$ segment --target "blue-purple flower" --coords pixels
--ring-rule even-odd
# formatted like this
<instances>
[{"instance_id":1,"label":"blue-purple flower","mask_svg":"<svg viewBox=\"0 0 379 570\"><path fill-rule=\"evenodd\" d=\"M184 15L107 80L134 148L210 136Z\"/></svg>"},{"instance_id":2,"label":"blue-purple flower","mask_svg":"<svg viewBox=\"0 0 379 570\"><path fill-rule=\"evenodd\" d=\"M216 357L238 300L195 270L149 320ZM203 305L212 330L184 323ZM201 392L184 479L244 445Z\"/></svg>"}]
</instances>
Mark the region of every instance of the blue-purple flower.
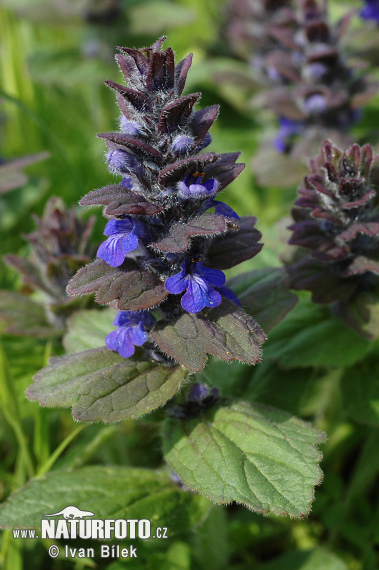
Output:
<instances>
[{"instance_id":1,"label":"blue-purple flower","mask_svg":"<svg viewBox=\"0 0 379 570\"><path fill-rule=\"evenodd\" d=\"M182 268L180 272L168 278L165 283L165 287L170 293L175 294L186 292L181 299L181 304L184 309L191 313L198 313L205 307L217 307L221 302L222 298L220 293L214 287L223 287L225 283L225 276L222 271L215 269L204 267L201 258L187 258L182 264Z\"/></svg>"},{"instance_id":2,"label":"blue-purple flower","mask_svg":"<svg viewBox=\"0 0 379 570\"><path fill-rule=\"evenodd\" d=\"M119 328L115 331L111 332L105 339L105 343L108 349L118 352L120 356L127 358L131 357L135 351L135 346L141 346L146 342L148 335L145 328L151 329L155 322L155 318L147 311L136 312L130 311L120 311L114 320L113 325Z\"/></svg>"},{"instance_id":3,"label":"blue-purple flower","mask_svg":"<svg viewBox=\"0 0 379 570\"><path fill-rule=\"evenodd\" d=\"M279 117L279 128L276 136L273 142L275 149L279 152L283 153L287 151L289 144L294 137L302 132L303 128L303 125L301 121L296 121L283 117Z\"/></svg>"},{"instance_id":4,"label":"blue-purple flower","mask_svg":"<svg viewBox=\"0 0 379 570\"><path fill-rule=\"evenodd\" d=\"M361 19L362 18L368 20L374 20L378 25L379 23L379 0L365 0L365 6L360 12Z\"/></svg>"},{"instance_id":5,"label":"blue-purple flower","mask_svg":"<svg viewBox=\"0 0 379 570\"><path fill-rule=\"evenodd\" d=\"M106 263L112 267L119 267L124 261L127 254L138 247L138 237L135 233L135 224L131 219L126 218L122 220L111 220L107 223L104 231L104 235L109 236L107 240L101 244L97 252L97 257L103 259Z\"/></svg>"},{"instance_id":6,"label":"blue-purple flower","mask_svg":"<svg viewBox=\"0 0 379 570\"><path fill-rule=\"evenodd\" d=\"M236 219L240 219L237 213L228 205L223 202L210 198L204 205L204 211L213 207L215 208L215 214L220 215L227 217Z\"/></svg>"},{"instance_id":7,"label":"blue-purple flower","mask_svg":"<svg viewBox=\"0 0 379 570\"><path fill-rule=\"evenodd\" d=\"M185 199L193 199L210 197L214 196L217 192L218 188L218 183L213 177L204 182L201 182L202 176L197 173L194 175L187 175L184 180L179 182L178 195Z\"/></svg>"}]
</instances>

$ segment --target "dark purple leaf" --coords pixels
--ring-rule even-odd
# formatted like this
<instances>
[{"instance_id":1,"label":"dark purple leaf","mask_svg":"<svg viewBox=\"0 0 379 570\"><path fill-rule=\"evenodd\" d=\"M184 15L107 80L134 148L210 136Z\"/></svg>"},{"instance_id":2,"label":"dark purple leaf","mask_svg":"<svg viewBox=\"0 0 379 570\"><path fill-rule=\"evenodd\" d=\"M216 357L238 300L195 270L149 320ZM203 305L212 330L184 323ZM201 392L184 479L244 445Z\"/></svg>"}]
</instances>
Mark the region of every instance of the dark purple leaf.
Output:
<instances>
[{"instance_id":1,"label":"dark purple leaf","mask_svg":"<svg viewBox=\"0 0 379 570\"><path fill-rule=\"evenodd\" d=\"M141 151L153 157L162 158L162 154L156 149L147 143L142 140L132 136L124 133L115 132L113 133L105 133L97 134L98 138L104 139L111 142L129 149L133 151Z\"/></svg>"},{"instance_id":2,"label":"dark purple leaf","mask_svg":"<svg viewBox=\"0 0 379 570\"><path fill-rule=\"evenodd\" d=\"M164 207L157 204L150 203L142 196L137 195L126 189L121 185L111 185L93 191L87 194L81 199L79 203L84 206L97 205L106 205L105 214L110 216L131 215L154 215L162 211Z\"/></svg>"},{"instance_id":3,"label":"dark purple leaf","mask_svg":"<svg viewBox=\"0 0 379 570\"><path fill-rule=\"evenodd\" d=\"M212 153L204 153L178 161L175 163L167 166L161 171L158 177L158 182L163 186L168 186L184 179L185 176L188 172L203 171L206 166L212 164L219 159L219 155Z\"/></svg>"},{"instance_id":4,"label":"dark purple leaf","mask_svg":"<svg viewBox=\"0 0 379 570\"><path fill-rule=\"evenodd\" d=\"M193 114L191 121L191 126L193 133L196 138L196 145L200 143L204 138L206 134L214 122L217 118L219 111L219 105L213 105L200 110Z\"/></svg>"},{"instance_id":5,"label":"dark purple leaf","mask_svg":"<svg viewBox=\"0 0 379 570\"><path fill-rule=\"evenodd\" d=\"M206 168L206 174L205 179L214 178L219 182L218 191L219 192L231 183L235 179L236 179L245 168L245 164L235 164L235 162L241 153L239 151L234 153L225 153L221 155L219 160L214 164Z\"/></svg>"},{"instance_id":6,"label":"dark purple leaf","mask_svg":"<svg viewBox=\"0 0 379 570\"><path fill-rule=\"evenodd\" d=\"M118 47L117 49L123 53L125 53L133 59L141 75L145 75L149 68L149 61L144 55L142 50L124 47Z\"/></svg>"},{"instance_id":7,"label":"dark purple leaf","mask_svg":"<svg viewBox=\"0 0 379 570\"><path fill-rule=\"evenodd\" d=\"M237 228L235 222L228 218L214 214L202 214L202 215L186 224L179 223L172 225L167 236L161 240L152 244L155 249L164 252L181 252L186 250L189 246L191 238L198 236L202 236L213 235L226 232L228 228Z\"/></svg>"},{"instance_id":8,"label":"dark purple leaf","mask_svg":"<svg viewBox=\"0 0 379 570\"><path fill-rule=\"evenodd\" d=\"M160 134L174 131L179 127L184 126L190 115L194 105L201 95L200 93L195 93L179 99L178 99L164 107L161 113L158 125L158 133Z\"/></svg>"},{"instance_id":9,"label":"dark purple leaf","mask_svg":"<svg viewBox=\"0 0 379 570\"><path fill-rule=\"evenodd\" d=\"M229 232L222 236L214 238L207 252L207 261L206 265L212 268L222 269L227 269L255 256L262 249L263 245L256 242L263 236L259 231L253 228L257 218L249 216L241 218L238 230Z\"/></svg>"},{"instance_id":10,"label":"dark purple leaf","mask_svg":"<svg viewBox=\"0 0 379 570\"><path fill-rule=\"evenodd\" d=\"M332 271L331 263L319 261L308 257L294 264L286 267L290 275L291 287L296 290L300 290L304 289L312 292L312 298L313 302L321 304L327 304L347 299L353 294L357 287L358 281L357 277L344 278Z\"/></svg>"},{"instance_id":11,"label":"dark purple leaf","mask_svg":"<svg viewBox=\"0 0 379 570\"><path fill-rule=\"evenodd\" d=\"M169 48L162 52L156 52L152 54L149 70L146 79L146 86L151 91L170 89L174 87L174 77L175 71L174 54L171 48Z\"/></svg>"},{"instance_id":12,"label":"dark purple leaf","mask_svg":"<svg viewBox=\"0 0 379 570\"><path fill-rule=\"evenodd\" d=\"M160 321L151 334L154 342L167 354L182 364L185 368L197 372L202 371L207 359L207 354L214 355L226 361L238 360L251 364L255 364L261 360L261 351L260 346L265 340L265 335L255 321L233 303L224 299L219 307L209 310L205 315L186 313L180 315L175 322L168 324Z\"/></svg>"},{"instance_id":13,"label":"dark purple leaf","mask_svg":"<svg viewBox=\"0 0 379 570\"><path fill-rule=\"evenodd\" d=\"M142 111L150 109L150 104L149 100L145 97L143 93L127 88L112 81L106 80L105 82L110 88L114 90L124 99L133 106L136 110ZM121 108L122 112L124 110Z\"/></svg>"},{"instance_id":14,"label":"dark purple leaf","mask_svg":"<svg viewBox=\"0 0 379 570\"><path fill-rule=\"evenodd\" d=\"M192 63L193 54L191 53L178 64L175 68L175 72L177 87L177 91L179 96L180 96L185 86L187 75Z\"/></svg>"}]
</instances>

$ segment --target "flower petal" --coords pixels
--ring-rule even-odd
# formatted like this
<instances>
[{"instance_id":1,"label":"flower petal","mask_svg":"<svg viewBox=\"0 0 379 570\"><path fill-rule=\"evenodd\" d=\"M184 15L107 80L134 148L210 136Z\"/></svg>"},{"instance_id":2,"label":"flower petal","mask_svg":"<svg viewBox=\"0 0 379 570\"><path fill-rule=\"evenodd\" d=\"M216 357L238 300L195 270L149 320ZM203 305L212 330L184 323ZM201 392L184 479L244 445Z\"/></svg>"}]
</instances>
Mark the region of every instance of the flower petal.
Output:
<instances>
[{"instance_id":1,"label":"flower petal","mask_svg":"<svg viewBox=\"0 0 379 570\"><path fill-rule=\"evenodd\" d=\"M188 284L188 279L190 279L183 268L180 272L168 278L165 283L165 287L167 291L173 294L178 294L183 292L187 288Z\"/></svg>"},{"instance_id":2,"label":"flower petal","mask_svg":"<svg viewBox=\"0 0 379 570\"><path fill-rule=\"evenodd\" d=\"M140 346L144 344L147 339L148 336L143 326L142 322L141 322L136 326L132 327L130 330L130 338L134 345Z\"/></svg>"},{"instance_id":3,"label":"flower petal","mask_svg":"<svg viewBox=\"0 0 379 570\"><path fill-rule=\"evenodd\" d=\"M195 270L192 274L196 277L198 275L207 282L215 286L220 287L224 285L226 278L224 273L220 270L207 268L202 265L202 262L198 262Z\"/></svg>"},{"instance_id":4,"label":"flower petal","mask_svg":"<svg viewBox=\"0 0 379 570\"><path fill-rule=\"evenodd\" d=\"M114 234L101 244L97 252L97 256L105 261L108 265L112 267L116 267L121 266L125 259L125 254L123 253L122 244L119 234ZM122 239L124 236L122 233L121 235Z\"/></svg>"}]
</instances>

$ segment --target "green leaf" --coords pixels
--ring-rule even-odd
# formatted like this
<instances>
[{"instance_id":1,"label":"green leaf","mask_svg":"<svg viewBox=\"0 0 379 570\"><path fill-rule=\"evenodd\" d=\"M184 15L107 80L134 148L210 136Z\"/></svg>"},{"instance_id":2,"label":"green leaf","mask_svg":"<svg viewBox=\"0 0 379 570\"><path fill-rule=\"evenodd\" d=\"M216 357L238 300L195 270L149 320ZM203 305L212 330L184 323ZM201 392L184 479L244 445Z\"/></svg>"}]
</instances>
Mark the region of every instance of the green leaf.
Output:
<instances>
[{"instance_id":1,"label":"green leaf","mask_svg":"<svg viewBox=\"0 0 379 570\"><path fill-rule=\"evenodd\" d=\"M347 570L346 563L334 554L322 548L317 548L313 550L288 552L282 556L262 566L262 570Z\"/></svg>"},{"instance_id":2,"label":"green leaf","mask_svg":"<svg viewBox=\"0 0 379 570\"><path fill-rule=\"evenodd\" d=\"M357 364L344 372L341 381L341 386L344 402L344 410L354 419L358 422L375 426L379 426L379 359L373 357Z\"/></svg>"},{"instance_id":3,"label":"green leaf","mask_svg":"<svg viewBox=\"0 0 379 570\"><path fill-rule=\"evenodd\" d=\"M50 365L40 371L34 378L34 383L27 389L27 398L38 401L42 406L53 407L72 407L72 413L75 419L82 421L103 421L107 423L137 418L165 404L178 390L188 373L179 366L167 367L151 362L139 362L121 357L116 353L104 347L85 351L75 354L50 359Z\"/></svg>"},{"instance_id":4,"label":"green leaf","mask_svg":"<svg viewBox=\"0 0 379 570\"><path fill-rule=\"evenodd\" d=\"M264 269L254 270L236 277L228 282L228 284L238 296L244 310L249 314L254 317L266 333L272 330L293 308L296 304L298 299L296 295L288 290L287 277L285 271L281 268L266 268Z\"/></svg>"},{"instance_id":5,"label":"green leaf","mask_svg":"<svg viewBox=\"0 0 379 570\"><path fill-rule=\"evenodd\" d=\"M343 323L354 330L363 337L374 341L379 335L379 286L373 291L361 291L350 300L338 303L336 307L336 313Z\"/></svg>"},{"instance_id":6,"label":"green leaf","mask_svg":"<svg viewBox=\"0 0 379 570\"><path fill-rule=\"evenodd\" d=\"M257 512L301 517L309 513L313 499L314 486L320 483L322 476L318 463L322 457L314 445L325 440L325 434L285 412L257 404L251 405L246 402L239 402L231 405L214 408L201 418L184 421L169 419L165 423L163 449L167 461L189 488L199 492L217 503L225 504L236 501Z\"/></svg>"},{"instance_id":7,"label":"green leaf","mask_svg":"<svg viewBox=\"0 0 379 570\"><path fill-rule=\"evenodd\" d=\"M346 327L336 318L332 314L328 307L321 307L306 299L302 299L294 310L271 333L269 339L265 345L264 357L277 360L282 367L289 368L314 366L319 367L347 367L364 358L373 347L373 343L361 337L357 333Z\"/></svg>"},{"instance_id":8,"label":"green leaf","mask_svg":"<svg viewBox=\"0 0 379 570\"><path fill-rule=\"evenodd\" d=\"M56 336L62 334L63 330L54 329L47 320L43 306L39 304L26 295L10 291L0 291L0 319L4 319L8 324L6 332L13 334L24 336L31 336L41 338Z\"/></svg>"},{"instance_id":9,"label":"green leaf","mask_svg":"<svg viewBox=\"0 0 379 570\"><path fill-rule=\"evenodd\" d=\"M33 479L24 487L12 495L0 507L0 528L40 528L40 521L44 515L58 512L70 504L80 509L93 512L97 519L150 519L153 527L159 526L168 528L168 536L186 529L204 518L210 506L204 498L195 496L178 488L170 479L166 472L132 468L97 466L93 465L76 470L54 471L39 479Z\"/></svg>"},{"instance_id":10,"label":"green leaf","mask_svg":"<svg viewBox=\"0 0 379 570\"><path fill-rule=\"evenodd\" d=\"M113 325L113 321L117 313L113 308L101 310L85 310L77 312L68 319L67 324L68 329L63 339L63 343L64 347L68 353L74 353L90 349L102 347L105 345L105 337L114 329Z\"/></svg>"},{"instance_id":11,"label":"green leaf","mask_svg":"<svg viewBox=\"0 0 379 570\"><path fill-rule=\"evenodd\" d=\"M251 364L257 363L261 357L260 345L265 341L265 336L256 322L233 303L224 299L220 306L210 310L204 315L188 313L182 313L174 323L161 322L154 328L151 334L154 341L164 352L179 362L188 369L197 372L202 370L207 360L207 354L211 354L227 361L239 360Z\"/></svg>"}]
</instances>

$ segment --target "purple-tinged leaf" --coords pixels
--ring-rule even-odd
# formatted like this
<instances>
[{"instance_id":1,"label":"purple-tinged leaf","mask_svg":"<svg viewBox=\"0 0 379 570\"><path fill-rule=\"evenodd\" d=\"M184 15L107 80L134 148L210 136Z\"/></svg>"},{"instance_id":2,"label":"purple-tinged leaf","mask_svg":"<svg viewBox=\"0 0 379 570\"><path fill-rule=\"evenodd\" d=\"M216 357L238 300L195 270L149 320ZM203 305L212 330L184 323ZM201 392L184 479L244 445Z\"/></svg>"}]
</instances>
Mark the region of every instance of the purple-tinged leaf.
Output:
<instances>
[{"instance_id":1,"label":"purple-tinged leaf","mask_svg":"<svg viewBox=\"0 0 379 570\"><path fill-rule=\"evenodd\" d=\"M219 159L219 155L212 153L204 153L178 161L164 168L160 173L158 177L158 183L165 187L184 179L187 173L193 173L196 171L203 171L205 167L212 164Z\"/></svg>"},{"instance_id":2,"label":"purple-tinged leaf","mask_svg":"<svg viewBox=\"0 0 379 570\"><path fill-rule=\"evenodd\" d=\"M219 160L214 164L206 168L206 173L205 180L211 178L215 178L219 184L218 191L219 192L231 183L235 179L236 179L246 166L242 163L236 165L235 162L241 153L239 152L234 153L225 153L221 155Z\"/></svg>"},{"instance_id":3,"label":"purple-tinged leaf","mask_svg":"<svg viewBox=\"0 0 379 570\"><path fill-rule=\"evenodd\" d=\"M376 196L376 191L372 189L360 198L360 199L349 202L346 202L340 205L342 209L346 209L348 210L353 208L357 208L366 204L373 198Z\"/></svg>"},{"instance_id":4,"label":"purple-tinged leaf","mask_svg":"<svg viewBox=\"0 0 379 570\"><path fill-rule=\"evenodd\" d=\"M99 205L103 205L107 206L104 213L109 216L132 215L154 215L164 210L163 206L149 202L142 196L133 193L129 190L126 190L124 186L120 185L111 185L93 191L87 194L81 199L79 203L84 206Z\"/></svg>"},{"instance_id":5,"label":"purple-tinged leaf","mask_svg":"<svg viewBox=\"0 0 379 570\"><path fill-rule=\"evenodd\" d=\"M374 237L379 235L379 221L373 221L368 222L360 222L353 224L347 229L338 235L338 240L343 240L350 241L357 237L357 235L361 234L368 235Z\"/></svg>"},{"instance_id":6,"label":"purple-tinged leaf","mask_svg":"<svg viewBox=\"0 0 379 570\"><path fill-rule=\"evenodd\" d=\"M131 57L134 61L141 75L145 75L148 71L149 67L149 63L147 58L143 55L143 50L134 49L134 48L123 47L117 46L119 51L126 54Z\"/></svg>"},{"instance_id":7,"label":"purple-tinged leaf","mask_svg":"<svg viewBox=\"0 0 379 570\"><path fill-rule=\"evenodd\" d=\"M226 232L230 228L237 228L236 221L214 214L203 214L186 224L180 223L174 224L170 229L168 235L159 241L152 244L155 249L164 252L181 252L186 250L189 246L191 238L198 236L204 236L213 235Z\"/></svg>"},{"instance_id":8,"label":"purple-tinged leaf","mask_svg":"<svg viewBox=\"0 0 379 570\"><path fill-rule=\"evenodd\" d=\"M175 73L177 88L178 95L180 96L185 86L187 75L192 63L193 54L191 53L178 64L175 68Z\"/></svg>"},{"instance_id":9,"label":"purple-tinged leaf","mask_svg":"<svg viewBox=\"0 0 379 570\"><path fill-rule=\"evenodd\" d=\"M294 264L287 266L287 270L290 276L291 288L298 290L306 289L312 292L312 301L321 304L328 304L350 298L356 289L358 284L358 277L353 276L348 278L344 278L336 273L331 271L331 264L307 257Z\"/></svg>"},{"instance_id":10,"label":"purple-tinged leaf","mask_svg":"<svg viewBox=\"0 0 379 570\"><path fill-rule=\"evenodd\" d=\"M42 369L34 378L33 384L28 388L27 396L30 400L35 401L46 407L71 407L74 418L80 421L102 421L108 423L137 418L165 404L177 392L188 373L179 366L167 367L151 362L140 362L130 359L125 359L105 348L97 348L66 356L51 359L48 366Z\"/></svg>"},{"instance_id":11,"label":"purple-tinged leaf","mask_svg":"<svg viewBox=\"0 0 379 570\"><path fill-rule=\"evenodd\" d=\"M256 364L261 359L261 352L260 345L264 342L266 337L256 322L232 302L224 299L221 305L216 308L208 310L205 315L188 313L181 314L174 323L159 322L150 335L160 349L179 362L187 369L197 372L202 370L207 360L207 354L215 355L224 360L229 361L238 360L251 364Z\"/></svg>"},{"instance_id":12,"label":"purple-tinged leaf","mask_svg":"<svg viewBox=\"0 0 379 570\"><path fill-rule=\"evenodd\" d=\"M283 268L265 268L244 273L228 281L226 285L230 286L237 295L241 303L242 308L257 321L264 331L268 333L280 322L281 322L297 303L297 296L289 290L288 276Z\"/></svg>"},{"instance_id":13,"label":"purple-tinged leaf","mask_svg":"<svg viewBox=\"0 0 379 570\"><path fill-rule=\"evenodd\" d=\"M23 275L23 279L26 284L30 284L31 286L39 288L47 293L51 294L51 290L47 284L44 281L38 268L36 264L21 256L14 254L8 254L3 257L4 261Z\"/></svg>"},{"instance_id":14,"label":"purple-tinged leaf","mask_svg":"<svg viewBox=\"0 0 379 570\"><path fill-rule=\"evenodd\" d=\"M219 105L213 105L200 110L194 113L191 120L191 125L192 131L195 137L195 144L198 145L202 141L209 130L217 118L219 111Z\"/></svg>"},{"instance_id":15,"label":"purple-tinged leaf","mask_svg":"<svg viewBox=\"0 0 379 570\"><path fill-rule=\"evenodd\" d=\"M162 110L158 124L158 133L161 134L173 131L185 125L191 113L193 106L200 97L202 93L194 93L166 105Z\"/></svg>"},{"instance_id":16,"label":"purple-tinged leaf","mask_svg":"<svg viewBox=\"0 0 379 570\"><path fill-rule=\"evenodd\" d=\"M348 276L361 274L367 272L371 272L379 275L379 262L361 255L355 257L351 264L349 265L344 274L344 275Z\"/></svg>"},{"instance_id":17,"label":"purple-tinged leaf","mask_svg":"<svg viewBox=\"0 0 379 570\"><path fill-rule=\"evenodd\" d=\"M215 238L207 251L207 260L206 265L211 268L224 269L228 269L242 262L255 256L262 249L263 245L256 242L263 236L260 232L254 228L256 218L251 216L240 218L239 225L239 230L228 232L224 235Z\"/></svg>"},{"instance_id":18,"label":"purple-tinged leaf","mask_svg":"<svg viewBox=\"0 0 379 570\"><path fill-rule=\"evenodd\" d=\"M126 260L121 269L108 266L103 260L99 259L79 270L77 274L72 278L67 288L68 294L74 296L96 293L96 302L100 304L110 304L121 310L135 311L148 309L162 302L168 295L163 282L151 273L139 269L137 264L130 260Z\"/></svg>"},{"instance_id":19,"label":"purple-tinged leaf","mask_svg":"<svg viewBox=\"0 0 379 570\"><path fill-rule=\"evenodd\" d=\"M124 99L139 111L145 111L151 109L149 100L144 94L138 91L130 89L126 87L109 80L106 80L105 82L107 86L114 90Z\"/></svg>"},{"instance_id":20,"label":"purple-tinged leaf","mask_svg":"<svg viewBox=\"0 0 379 570\"><path fill-rule=\"evenodd\" d=\"M174 54L171 48L169 48L163 52L156 52L152 54L149 70L146 79L146 85L149 91L167 90L174 87L174 77L175 71Z\"/></svg>"},{"instance_id":21,"label":"purple-tinged leaf","mask_svg":"<svg viewBox=\"0 0 379 570\"><path fill-rule=\"evenodd\" d=\"M124 133L114 132L110 133L106 133L98 134L98 138L104 139L134 151L140 152L141 151L153 157L162 158L162 154L156 149L144 141L140 139Z\"/></svg>"}]
</instances>

